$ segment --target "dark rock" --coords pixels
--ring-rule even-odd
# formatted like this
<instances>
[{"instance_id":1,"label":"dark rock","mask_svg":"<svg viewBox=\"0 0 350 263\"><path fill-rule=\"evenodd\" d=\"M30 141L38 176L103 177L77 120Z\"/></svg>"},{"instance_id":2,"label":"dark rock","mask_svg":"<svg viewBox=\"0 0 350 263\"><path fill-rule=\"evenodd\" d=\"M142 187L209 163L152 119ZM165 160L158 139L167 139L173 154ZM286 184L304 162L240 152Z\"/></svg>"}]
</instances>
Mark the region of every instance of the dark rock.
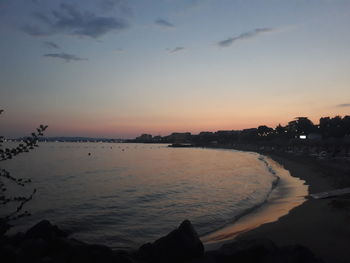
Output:
<instances>
[{"instance_id":1,"label":"dark rock","mask_svg":"<svg viewBox=\"0 0 350 263\"><path fill-rule=\"evenodd\" d=\"M323 262L316 258L310 250L305 247L294 245L295 246L280 247L276 246L271 240L265 239L258 239L256 240L240 240L224 245L218 250L206 252L203 259L192 262L195 263L217 263L224 262L247 263L278 263L282 262L287 263L319 263Z\"/></svg>"},{"instance_id":2,"label":"dark rock","mask_svg":"<svg viewBox=\"0 0 350 263\"><path fill-rule=\"evenodd\" d=\"M2 222L0 219L0 236L6 235L5 234L12 226L9 224L5 222Z\"/></svg>"},{"instance_id":3,"label":"dark rock","mask_svg":"<svg viewBox=\"0 0 350 263\"><path fill-rule=\"evenodd\" d=\"M19 245L23 242L24 238L24 234L20 232L12 236L8 236L7 239L8 237L8 243L9 243L16 247L21 246Z\"/></svg>"},{"instance_id":4,"label":"dark rock","mask_svg":"<svg viewBox=\"0 0 350 263\"><path fill-rule=\"evenodd\" d=\"M134 254L126 251L113 251L115 260L115 262L122 263L136 263L139 261L136 261L135 256Z\"/></svg>"},{"instance_id":5,"label":"dark rock","mask_svg":"<svg viewBox=\"0 0 350 263\"><path fill-rule=\"evenodd\" d=\"M99 245L85 245L83 246L75 247L72 252L72 256L70 260L70 262L75 262L94 263L100 263L98 262L109 263L116 262L115 257L111 249L105 246Z\"/></svg>"},{"instance_id":6,"label":"dark rock","mask_svg":"<svg viewBox=\"0 0 350 263\"><path fill-rule=\"evenodd\" d=\"M184 220L178 228L174 230L166 236L163 237L157 240L153 243L148 243L140 247L138 254L140 258L149 262L182 262L201 257L204 252L204 247L190 221Z\"/></svg>"},{"instance_id":7,"label":"dark rock","mask_svg":"<svg viewBox=\"0 0 350 263\"><path fill-rule=\"evenodd\" d=\"M41 263L65 263L77 263L81 262L88 263L100 263L98 262L109 263L115 262L124 263L134 263L133 259L126 253L116 253L108 247L101 245L93 245L71 238L67 238L67 234L57 227L52 225L49 221L44 220L31 228L24 234L12 237L2 237L0 244L1 244L0 249L1 254L0 257L6 259L5 263L9 262L24 263L30 262Z\"/></svg>"},{"instance_id":8,"label":"dark rock","mask_svg":"<svg viewBox=\"0 0 350 263\"><path fill-rule=\"evenodd\" d=\"M16 262L16 251L14 247L10 245L2 245L4 246L0 246L0 253L1 261L9 263Z\"/></svg>"},{"instance_id":9,"label":"dark rock","mask_svg":"<svg viewBox=\"0 0 350 263\"><path fill-rule=\"evenodd\" d=\"M299 245L292 245L294 246L290 246L282 247L280 250L280 254L283 255L283 259L279 262L292 263L296 262L299 263L322 263L323 261L319 259L317 259L313 253L307 248L303 246Z\"/></svg>"},{"instance_id":10,"label":"dark rock","mask_svg":"<svg viewBox=\"0 0 350 263\"><path fill-rule=\"evenodd\" d=\"M21 247L19 248L17 258L18 262L36 262L41 258L46 256L48 252L49 248L48 242L41 238L36 238L38 239L28 239L24 240L21 244Z\"/></svg>"},{"instance_id":11,"label":"dark rock","mask_svg":"<svg viewBox=\"0 0 350 263\"><path fill-rule=\"evenodd\" d=\"M239 240L223 245L220 249L204 253L204 247L190 221L186 220L176 229L153 243L148 243L144 245L137 251L126 250L114 251L110 248L102 245L93 245L71 238L67 238L67 234L55 226L51 225L49 221L44 220L39 223L30 229L24 234L18 234L14 236L2 236L0 239L0 262L12 263L65 263L77 263L81 262L86 263L110 263L114 262L123 263L135 263L139 262L146 263L179 263L183 262L202 263L218 263L222 262L249 263L321 263L322 261L316 258L308 248L298 245L279 247L270 240L266 239L248 240Z\"/></svg>"},{"instance_id":12,"label":"dark rock","mask_svg":"<svg viewBox=\"0 0 350 263\"><path fill-rule=\"evenodd\" d=\"M155 249L152 243L146 243L140 247L138 252L138 256L143 259L149 259L149 261L155 257L155 253L154 251Z\"/></svg>"},{"instance_id":13,"label":"dark rock","mask_svg":"<svg viewBox=\"0 0 350 263\"><path fill-rule=\"evenodd\" d=\"M53 226L50 222L46 220L43 220L28 230L25 235L25 239L36 238L41 238L47 240L51 240L58 237L66 237L69 235L68 234L61 230L56 226Z\"/></svg>"},{"instance_id":14,"label":"dark rock","mask_svg":"<svg viewBox=\"0 0 350 263\"><path fill-rule=\"evenodd\" d=\"M216 251L208 252L209 256L216 258L220 262L232 261L237 262L244 262L248 263L253 262L263 262L262 260L268 256L276 252L277 248L275 244L271 241L267 239L259 239L255 240L242 240L223 245L220 249Z\"/></svg>"},{"instance_id":15,"label":"dark rock","mask_svg":"<svg viewBox=\"0 0 350 263\"><path fill-rule=\"evenodd\" d=\"M44 257L39 260L38 263L54 263L58 261L56 261L52 258L48 256L46 257Z\"/></svg>"},{"instance_id":16,"label":"dark rock","mask_svg":"<svg viewBox=\"0 0 350 263\"><path fill-rule=\"evenodd\" d=\"M56 238L50 241L50 246L49 253L50 257L54 258L56 261L60 262L64 262L71 258L74 253L75 250L85 246L87 246L88 245L80 241L73 239L64 238L60 237L62 238Z\"/></svg>"}]
</instances>

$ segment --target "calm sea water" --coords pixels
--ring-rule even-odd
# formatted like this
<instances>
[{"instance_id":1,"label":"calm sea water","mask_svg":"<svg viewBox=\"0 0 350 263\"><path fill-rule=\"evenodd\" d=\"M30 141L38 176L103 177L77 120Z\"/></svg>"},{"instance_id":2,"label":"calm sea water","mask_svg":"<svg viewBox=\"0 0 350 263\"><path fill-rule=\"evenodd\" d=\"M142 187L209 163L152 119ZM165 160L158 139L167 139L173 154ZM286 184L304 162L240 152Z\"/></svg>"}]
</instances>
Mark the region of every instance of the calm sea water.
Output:
<instances>
[{"instance_id":1,"label":"calm sea water","mask_svg":"<svg viewBox=\"0 0 350 263\"><path fill-rule=\"evenodd\" d=\"M49 220L72 233L76 237L88 242L105 244L114 247L132 247L155 239L170 232L185 219L190 219L201 236L224 227L266 200L278 177L278 170L270 165L265 158L257 154L228 150L189 148L170 148L165 145L136 144L80 143L41 143L39 148L29 153L23 154L12 160L2 163L2 167L8 169L15 177L32 178L32 183L22 190L16 187L15 191L29 191L35 187L37 192L32 201L25 206L33 215L18 221L19 229L26 228L44 218Z\"/></svg>"}]
</instances>

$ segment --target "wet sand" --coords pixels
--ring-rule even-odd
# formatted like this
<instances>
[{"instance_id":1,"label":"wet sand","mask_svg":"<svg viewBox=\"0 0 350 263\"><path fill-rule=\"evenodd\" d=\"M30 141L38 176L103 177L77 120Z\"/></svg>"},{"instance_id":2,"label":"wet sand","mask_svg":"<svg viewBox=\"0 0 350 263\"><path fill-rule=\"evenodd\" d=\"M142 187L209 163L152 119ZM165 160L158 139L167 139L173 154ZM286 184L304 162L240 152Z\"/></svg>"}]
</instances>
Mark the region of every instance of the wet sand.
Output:
<instances>
[{"instance_id":1,"label":"wet sand","mask_svg":"<svg viewBox=\"0 0 350 263\"><path fill-rule=\"evenodd\" d=\"M268 223L249 231L239 235L236 240L247 239L268 238L280 245L292 245L299 244L308 247L318 257L330 263L350 262L350 195L345 195L331 198L315 200L310 198L301 205L293 209L286 215L282 217L276 222ZM284 166L294 176L306 181L309 186L309 190L310 194L345 187L349 187L349 182L350 176L348 167L341 166L342 169L337 169L323 164L333 161L318 161L300 156L284 156L273 154L267 154L273 159Z\"/></svg>"}]
</instances>

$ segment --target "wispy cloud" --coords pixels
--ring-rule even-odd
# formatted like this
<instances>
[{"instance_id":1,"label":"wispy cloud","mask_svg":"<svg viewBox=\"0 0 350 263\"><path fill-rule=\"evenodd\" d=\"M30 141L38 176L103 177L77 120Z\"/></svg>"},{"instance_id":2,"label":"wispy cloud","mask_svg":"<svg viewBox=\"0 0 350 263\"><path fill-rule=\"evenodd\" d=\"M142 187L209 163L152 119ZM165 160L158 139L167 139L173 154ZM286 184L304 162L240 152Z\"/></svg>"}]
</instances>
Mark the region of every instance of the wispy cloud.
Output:
<instances>
[{"instance_id":1,"label":"wispy cloud","mask_svg":"<svg viewBox=\"0 0 350 263\"><path fill-rule=\"evenodd\" d=\"M176 47L172 49L167 49L169 53L175 53L181 51L185 49L184 47Z\"/></svg>"},{"instance_id":2,"label":"wispy cloud","mask_svg":"<svg viewBox=\"0 0 350 263\"><path fill-rule=\"evenodd\" d=\"M53 49L59 49L60 48L59 45L56 44L56 43L48 41L46 41L43 43L45 47Z\"/></svg>"},{"instance_id":3,"label":"wispy cloud","mask_svg":"<svg viewBox=\"0 0 350 263\"><path fill-rule=\"evenodd\" d=\"M164 19L159 19L155 21L156 24L163 27L170 28L174 28L175 26L175 25Z\"/></svg>"},{"instance_id":4,"label":"wispy cloud","mask_svg":"<svg viewBox=\"0 0 350 263\"><path fill-rule=\"evenodd\" d=\"M123 3L125 1L121 0L103 0L99 2L99 6L104 10L109 10L113 9L117 6Z\"/></svg>"},{"instance_id":5,"label":"wispy cloud","mask_svg":"<svg viewBox=\"0 0 350 263\"><path fill-rule=\"evenodd\" d=\"M335 106L337 107L350 107L350 103L345 103L343 104L339 104Z\"/></svg>"},{"instance_id":6,"label":"wispy cloud","mask_svg":"<svg viewBox=\"0 0 350 263\"><path fill-rule=\"evenodd\" d=\"M72 35L85 36L97 38L112 31L119 31L127 28L128 26L127 22L122 18L98 16L89 12L82 12L72 5L62 3L57 10L52 10L49 14L43 13L34 13L33 15L39 24L33 25L27 25L22 28L23 31L33 36L44 36L63 33Z\"/></svg>"},{"instance_id":7,"label":"wispy cloud","mask_svg":"<svg viewBox=\"0 0 350 263\"><path fill-rule=\"evenodd\" d=\"M114 50L113 49L113 53L119 54L117 53L123 53L125 50L122 48L118 48Z\"/></svg>"},{"instance_id":8,"label":"wispy cloud","mask_svg":"<svg viewBox=\"0 0 350 263\"><path fill-rule=\"evenodd\" d=\"M130 15L132 14L132 10L131 9L128 5L128 0L103 0L99 2L99 7L104 11L113 11L118 10L120 14L126 15Z\"/></svg>"},{"instance_id":9,"label":"wispy cloud","mask_svg":"<svg viewBox=\"0 0 350 263\"><path fill-rule=\"evenodd\" d=\"M75 55L64 53L52 53L50 54L46 54L42 56L47 57L62 59L66 62L77 61L82 61L87 60L86 58L82 58Z\"/></svg>"},{"instance_id":10,"label":"wispy cloud","mask_svg":"<svg viewBox=\"0 0 350 263\"><path fill-rule=\"evenodd\" d=\"M251 31L245 32L240 34L240 35L228 38L224 40L218 42L218 45L222 47L227 47L231 45L235 42L241 40L257 37L259 35L270 32L271 32L275 30L272 28L258 28Z\"/></svg>"}]
</instances>

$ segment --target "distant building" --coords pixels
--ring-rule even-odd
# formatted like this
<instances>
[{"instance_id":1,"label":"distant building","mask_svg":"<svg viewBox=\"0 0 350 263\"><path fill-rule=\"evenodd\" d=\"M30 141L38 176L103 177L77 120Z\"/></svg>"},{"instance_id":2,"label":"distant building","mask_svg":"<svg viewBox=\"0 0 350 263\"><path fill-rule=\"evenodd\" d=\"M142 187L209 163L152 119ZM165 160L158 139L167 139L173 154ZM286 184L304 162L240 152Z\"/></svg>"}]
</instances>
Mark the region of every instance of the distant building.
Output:
<instances>
[{"instance_id":1,"label":"distant building","mask_svg":"<svg viewBox=\"0 0 350 263\"><path fill-rule=\"evenodd\" d=\"M185 143L190 141L191 139L191 133L189 132L179 133L175 132L166 137L168 141L174 143Z\"/></svg>"},{"instance_id":2,"label":"distant building","mask_svg":"<svg viewBox=\"0 0 350 263\"><path fill-rule=\"evenodd\" d=\"M309 134L303 134L299 135L299 139L306 140L304 139L311 140L320 140L322 139L322 135L317 133L311 133Z\"/></svg>"},{"instance_id":3,"label":"distant building","mask_svg":"<svg viewBox=\"0 0 350 263\"><path fill-rule=\"evenodd\" d=\"M162 141L162 137L158 135L159 136L154 136L152 140L154 141L152 142L161 142Z\"/></svg>"},{"instance_id":4,"label":"distant building","mask_svg":"<svg viewBox=\"0 0 350 263\"><path fill-rule=\"evenodd\" d=\"M320 140L322 139L322 135L318 133L312 133L308 134L307 138L310 140Z\"/></svg>"},{"instance_id":5,"label":"distant building","mask_svg":"<svg viewBox=\"0 0 350 263\"><path fill-rule=\"evenodd\" d=\"M152 139L152 135L150 134L142 134L142 135L138 137L137 136L135 140L141 142L150 142Z\"/></svg>"},{"instance_id":6,"label":"distant building","mask_svg":"<svg viewBox=\"0 0 350 263\"><path fill-rule=\"evenodd\" d=\"M242 133L253 133L257 132L257 128L246 128L248 129L244 129L243 128Z\"/></svg>"},{"instance_id":7,"label":"distant building","mask_svg":"<svg viewBox=\"0 0 350 263\"><path fill-rule=\"evenodd\" d=\"M201 132L197 135L202 136L209 136L213 135L213 132L209 132L205 131L206 132Z\"/></svg>"},{"instance_id":8,"label":"distant building","mask_svg":"<svg viewBox=\"0 0 350 263\"><path fill-rule=\"evenodd\" d=\"M238 133L238 131L232 130L220 130L216 132L217 135L222 136L233 135Z\"/></svg>"}]
</instances>

